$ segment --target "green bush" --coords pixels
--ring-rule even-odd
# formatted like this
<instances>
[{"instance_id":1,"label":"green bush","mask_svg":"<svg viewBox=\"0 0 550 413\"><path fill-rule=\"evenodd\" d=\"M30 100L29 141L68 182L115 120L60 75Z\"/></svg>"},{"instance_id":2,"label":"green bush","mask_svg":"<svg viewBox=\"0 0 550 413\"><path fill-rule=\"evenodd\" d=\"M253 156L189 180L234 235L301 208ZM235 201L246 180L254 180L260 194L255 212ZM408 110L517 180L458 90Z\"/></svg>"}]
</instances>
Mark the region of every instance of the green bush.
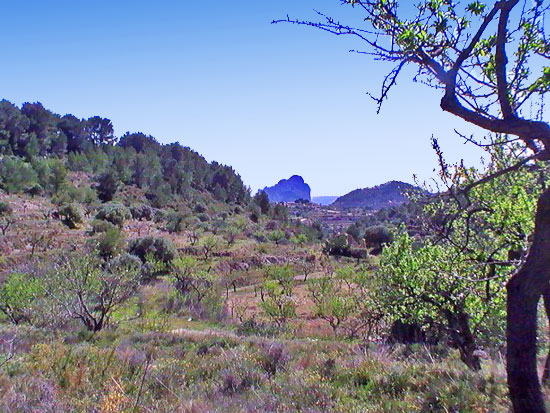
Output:
<instances>
[{"instance_id":1,"label":"green bush","mask_svg":"<svg viewBox=\"0 0 550 413\"><path fill-rule=\"evenodd\" d=\"M109 261L109 267L111 272L123 269L128 269L133 272L137 272L141 271L142 266L142 262L137 256L127 253L123 253Z\"/></svg>"},{"instance_id":2,"label":"green bush","mask_svg":"<svg viewBox=\"0 0 550 413\"><path fill-rule=\"evenodd\" d=\"M6 202L0 201L0 216L12 215L13 211L10 205Z\"/></svg>"},{"instance_id":3,"label":"green bush","mask_svg":"<svg viewBox=\"0 0 550 413\"><path fill-rule=\"evenodd\" d=\"M130 212L133 219L136 219L141 221L144 220L149 221L153 219L155 213L153 208L148 205L144 204L135 204L130 206Z\"/></svg>"},{"instance_id":4,"label":"green bush","mask_svg":"<svg viewBox=\"0 0 550 413\"><path fill-rule=\"evenodd\" d=\"M180 233L184 231L188 227L189 221L188 216L184 214L178 212L174 212L167 215L166 220L166 225L165 227L168 232L173 233Z\"/></svg>"},{"instance_id":5,"label":"green bush","mask_svg":"<svg viewBox=\"0 0 550 413\"><path fill-rule=\"evenodd\" d=\"M107 221L101 220L96 220L98 219L91 221L91 229L90 234L93 235L102 233L106 232L110 229L113 228L117 228L116 226L111 223Z\"/></svg>"},{"instance_id":6,"label":"green bush","mask_svg":"<svg viewBox=\"0 0 550 413\"><path fill-rule=\"evenodd\" d=\"M107 202L112 201L115 194L119 187L120 182L118 178L114 172L109 171L109 172L104 173L97 177L97 184L96 189L99 197L102 201Z\"/></svg>"},{"instance_id":7,"label":"green bush","mask_svg":"<svg viewBox=\"0 0 550 413\"><path fill-rule=\"evenodd\" d=\"M0 160L0 186L8 193L19 193L37 184L38 182L38 177L31 165L16 157L5 157Z\"/></svg>"},{"instance_id":8,"label":"green bush","mask_svg":"<svg viewBox=\"0 0 550 413\"><path fill-rule=\"evenodd\" d=\"M393 238L392 234L388 228L382 225L378 225L372 226L366 229L364 237L368 246L373 247L379 247L384 244L388 244L392 242Z\"/></svg>"},{"instance_id":9,"label":"green bush","mask_svg":"<svg viewBox=\"0 0 550 413\"><path fill-rule=\"evenodd\" d=\"M83 218L82 213L79 207L73 203L63 205L59 208L58 213L62 220L65 225L71 229L75 229L79 227L83 222Z\"/></svg>"},{"instance_id":10,"label":"green bush","mask_svg":"<svg viewBox=\"0 0 550 413\"><path fill-rule=\"evenodd\" d=\"M124 221L130 219L131 215L130 211L127 207L120 203L116 202L108 202L100 207L96 215L96 219L101 219L109 222L121 228L124 222Z\"/></svg>"},{"instance_id":11,"label":"green bush","mask_svg":"<svg viewBox=\"0 0 550 413\"><path fill-rule=\"evenodd\" d=\"M130 240L128 244L128 251L132 254L140 258L144 262L146 261L146 257L150 255L155 259L164 263L170 263L177 255L177 251L171 240L159 237L148 236L146 237Z\"/></svg>"},{"instance_id":12,"label":"green bush","mask_svg":"<svg viewBox=\"0 0 550 413\"><path fill-rule=\"evenodd\" d=\"M78 188L71 184L68 184L58 191L55 194L52 198L52 202L55 204L60 205L74 202L78 203L91 204L97 201L97 195L94 189L87 187L80 187Z\"/></svg>"},{"instance_id":13,"label":"green bush","mask_svg":"<svg viewBox=\"0 0 550 413\"><path fill-rule=\"evenodd\" d=\"M43 288L41 282L37 279L32 279L24 274L17 273L13 273L8 275L0 289L0 310L8 319L12 324L19 324L23 322L31 322L33 314L35 310L33 306L37 298L43 295Z\"/></svg>"},{"instance_id":14,"label":"green bush","mask_svg":"<svg viewBox=\"0 0 550 413\"><path fill-rule=\"evenodd\" d=\"M97 248L98 255L107 260L119 255L124 248L125 239L119 228L113 226L107 229L98 239Z\"/></svg>"}]
</instances>

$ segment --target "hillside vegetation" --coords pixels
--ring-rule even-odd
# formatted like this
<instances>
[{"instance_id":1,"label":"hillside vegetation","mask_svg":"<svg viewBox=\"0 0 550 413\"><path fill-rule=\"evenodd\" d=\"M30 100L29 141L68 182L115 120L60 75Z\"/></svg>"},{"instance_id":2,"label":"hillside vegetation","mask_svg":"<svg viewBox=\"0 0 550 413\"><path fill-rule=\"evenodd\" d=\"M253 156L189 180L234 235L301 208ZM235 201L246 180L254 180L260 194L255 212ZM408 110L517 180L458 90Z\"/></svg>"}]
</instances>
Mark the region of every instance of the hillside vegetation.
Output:
<instances>
[{"instance_id":1,"label":"hillside vegetation","mask_svg":"<svg viewBox=\"0 0 550 413\"><path fill-rule=\"evenodd\" d=\"M98 117L82 120L70 115L59 117L37 104L24 104L20 109L5 100L0 105L1 158L0 163L0 351L0 410L8 412L56 411L123 412L295 411L322 412L505 411L509 408L502 361L504 326L504 282L525 255L533 227L531 216L536 194L547 181L547 171L542 167L520 170L472 190L466 210L453 192L428 198L412 198L409 203L366 216L343 233L326 235L321 224L306 216L291 219L286 206L272 203L263 191L253 197L233 168L205 160L199 154L179 144L163 145L143 133L129 133L115 139L110 120ZM510 152L494 151L486 171L460 170L448 177L459 185L514 162ZM497 225L506 216L506 226Z\"/></svg>"},{"instance_id":2,"label":"hillside vegetation","mask_svg":"<svg viewBox=\"0 0 550 413\"><path fill-rule=\"evenodd\" d=\"M409 199L408 195L421 191L421 189L410 184L397 181L392 181L370 188L358 189L351 192L336 199L331 205L337 207L345 209L356 208L363 208L377 210L406 203Z\"/></svg>"}]
</instances>

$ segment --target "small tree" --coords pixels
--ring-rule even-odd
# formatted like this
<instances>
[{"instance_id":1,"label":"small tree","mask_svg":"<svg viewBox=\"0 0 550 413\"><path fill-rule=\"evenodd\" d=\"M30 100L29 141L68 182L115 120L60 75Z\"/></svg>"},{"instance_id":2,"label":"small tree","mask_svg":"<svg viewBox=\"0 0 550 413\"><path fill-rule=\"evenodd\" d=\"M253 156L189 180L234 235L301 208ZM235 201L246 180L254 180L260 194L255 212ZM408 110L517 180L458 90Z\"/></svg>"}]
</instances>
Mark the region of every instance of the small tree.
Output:
<instances>
[{"instance_id":1,"label":"small tree","mask_svg":"<svg viewBox=\"0 0 550 413\"><path fill-rule=\"evenodd\" d=\"M269 212L270 208L269 198L266 192L264 191L258 191L258 193L254 196L253 201L253 203L257 205L260 209L261 213L265 215Z\"/></svg>"},{"instance_id":2,"label":"small tree","mask_svg":"<svg viewBox=\"0 0 550 413\"><path fill-rule=\"evenodd\" d=\"M290 239L290 240L294 245L302 248L307 241L307 237L305 234L301 233L300 233Z\"/></svg>"},{"instance_id":3,"label":"small tree","mask_svg":"<svg viewBox=\"0 0 550 413\"><path fill-rule=\"evenodd\" d=\"M346 266L336 269L333 274L329 274L317 279L312 279L308 285L308 290L315 307L316 316L327 321L333 330L334 334L338 334L343 329L348 337L358 337L360 334L368 339L374 331L378 329L383 317L383 310L378 301L377 296L380 286L375 276L363 267Z\"/></svg>"},{"instance_id":4,"label":"small tree","mask_svg":"<svg viewBox=\"0 0 550 413\"><path fill-rule=\"evenodd\" d=\"M322 278L311 280L308 288L312 299L315 305L315 310L316 316L325 320L329 323L335 335L342 323L352 316L357 308L355 300L348 290L346 290L341 281L333 277L322 277Z\"/></svg>"},{"instance_id":5,"label":"small tree","mask_svg":"<svg viewBox=\"0 0 550 413\"><path fill-rule=\"evenodd\" d=\"M281 241L281 240L285 239L285 232L281 230L276 230L268 233L268 238L278 246Z\"/></svg>"},{"instance_id":6,"label":"small tree","mask_svg":"<svg viewBox=\"0 0 550 413\"><path fill-rule=\"evenodd\" d=\"M191 230L187 232L187 235L188 239L192 246L194 246L198 243L200 238L199 233L197 230Z\"/></svg>"},{"instance_id":7,"label":"small tree","mask_svg":"<svg viewBox=\"0 0 550 413\"><path fill-rule=\"evenodd\" d=\"M37 247L42 246L45 240L46 240L47 234L38 232L32 232L27 238L28 242L31 246L31 257L33 257L36 251Z\"/></svg>"},{"instance_id":8,"label":"small tree","mask_svg":"<svg viewBox=\"0 0 550 413\"><path fill-rule=\"evenodd\" d=\"M267 268L265 273L268 280L265 281L262 288L261 301L260 306L266 315L273 320L280 326L284 325L290 319L296 317L296 303L293 296L294 280L295 273L293 269L290 265L282 265L280 266L271 266Z\"/></svg>"},{"instance_id":9,"label":"small tree","mask_svg":"<svg viewBox=\"0 0 550 413\"><path fill-rule=\"evenodd\" d=\"M228 244L228 246L230 246L234 244L236 240L240 233L239 229L238 228L234 226L230 226L226 231L224 235L224 237Z\"/></svg>"},{"instance_id":10,"label":"small tree","mask_svg":"<svg viewBox=\"0 0 550 413\"><path fill-rule=\"evenodd\" d=\"M33 314L37 310L34 305L41 296L42 298L44 292L42 284L39 279L33 279L24 274L18 273L12 273L7 276L0 288L0 310L8 319L12 324L19 324L23 322L31 323Z\"/></svg>"},{"instance_id":11,"label":"small tree","mask_svg":"<svg viewBox=\"0 0 550 413\"><path fill-rule=\"evenodd\" d=\"M83 217L79 207L75 203L72 203L61 206L58 210L58 213L62 220L65 225L71 229L75 229L79 227L83 222Z\"/></svg>"},{"instance_id":12,"label":"small tree","mask_svg":"<svg viewBox=\"0 0 550 413\"><path fill-rule=\"evenodd\" d=\"M315 271L317 264L317 257L315 254L311 253L302 258L298 261L298 265L301 271L303 272L304 276L304 282L306 282L309 275L310 274Z\"/></svg>"},{"instance_id":13,"label":"small tree","mask_svg":"<svg viewBox=\"0 0 550 413\"><path fill-rule=\"evenodd\" d=\"M202 240L201 245L203 249L204 257L205 261L209 259L211 254L217 249L219 244L218 240L215 236L211 235L212 236L208 236Z\"/></svg>"},{"instance_id":14,"label":"small tree","mask_svg":"<svg viewBox=\"0 0 550 413\"><path fill-rule=\"evenodd\" d=\"M186 256L175 259L172 266L172 270L171 274L173 279L174 285L178 292L185 296L191 303L200 303L210 294L215 293L216 276L205 268L193 257Z\"/></svg>"},{"instance_id":15,"label":"small tree","mask_svg":"<svg viewBox=\"0 0 550 413\"><path fill-rule=\"evenodd\" d=\"M105 265L96 257L83 255L83 256L66 257L58 264L44 275L43 282L46 296L60 312L70 319L77 319L90 331L95 332L100 331L109 321L113 313L135 294L139 285L141 270L139 263L134 260L115 259Z\"/></svg>"},{"instance_id":16,"label":"small tree","mask_svg":"<svg viewBox=\"0 0 550 413\"><path fill-rule=\"evenodd\" d=\"M471 275L471 266L453 256L453 252L441 246L435 245L428 241L421 247L415 250L412 238L403 232L391 246L384 251L380 266L380 276L384 283L384 288L379 291L379 296L391 315L397 320L426 326L426 323L433 323L445 329L455 347L459 349L461 358L467 366L474 370L479 370L481 366L479 358L476 354L477 346L476 332L472 325L472 320L484 319L488 309L484 302L485 286L475 289L476 285L470 285L467 280ZM437 282L433 279L437 273Z\"/></svg>"},{"instance_id":17,"label":"small tree","mask_svg":"<svg viewBox=\"0 0 550 413\"><path fill-rule=\"evenodd\" d=\"M100 200L104 202L108 202L112 200L118 189L120 184L118 176L112 171L108 171L100 175L97 179L97 184L96 188L97 194Z\"/></svg>"},{"instance_id":18,"label":"small tree","mask_svg":"<svg viewBox=\"0 0 550 413\"><path fill-rule=\"evenodd\" d=\"M285 290L276 280L268 280L263 284L262 299L260 306L265 314L280 326L285 325L288 321L296 316L296 303L292 296L292 291Z\"/></svg>"},{"instance_id":19,"label":"small tree","mask_svg":"<svg viewBox=\"0 0 550 413\"><path fill-rule=\"evenodd\" d=\"M0 202L0 228L2 232L2 235L5 235L10 226L14 224L16 220L13 215L13 211L11 207L8 203L4 202Z\"/></svg>"}]
</instances>

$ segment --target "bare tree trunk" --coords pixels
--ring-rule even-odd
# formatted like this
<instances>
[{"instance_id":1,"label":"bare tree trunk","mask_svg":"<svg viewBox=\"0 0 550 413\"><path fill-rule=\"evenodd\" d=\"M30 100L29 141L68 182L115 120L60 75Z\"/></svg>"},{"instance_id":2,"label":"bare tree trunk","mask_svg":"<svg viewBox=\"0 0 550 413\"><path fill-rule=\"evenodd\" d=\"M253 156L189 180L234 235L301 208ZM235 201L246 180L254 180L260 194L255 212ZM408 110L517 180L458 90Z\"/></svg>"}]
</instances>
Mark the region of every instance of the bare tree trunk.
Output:
<instances>
[{"instance_id":1,"label":"bare tree trunk","mask_svg":"<svg viewBox=\"0 0 550 413\"><path fill-rule=\"evenodd\" d=\"M547 386L550 382L550 348L549 346L547 357L546 359L542 376L542 383ZM550 321L550 285L548 285L543 293L543 298L546 315L548 320Z\"/></svg>"},{"instance_id":2,"label":"bare tree trunk","mask_svg":"<svg viewBox=\"0 0 550 413\"><path fill-rule=\"evenodd\" d=\"M508 385L513 408L516 413L523 412L546 412L544 400L538 376L537 367L537 308L540 297L547 287L550 281L550 190L546 190L539 198L535 220L534 238L528 256L524 265L510 280L507 285L507 363Z\"/></svg>"}]
</instances>

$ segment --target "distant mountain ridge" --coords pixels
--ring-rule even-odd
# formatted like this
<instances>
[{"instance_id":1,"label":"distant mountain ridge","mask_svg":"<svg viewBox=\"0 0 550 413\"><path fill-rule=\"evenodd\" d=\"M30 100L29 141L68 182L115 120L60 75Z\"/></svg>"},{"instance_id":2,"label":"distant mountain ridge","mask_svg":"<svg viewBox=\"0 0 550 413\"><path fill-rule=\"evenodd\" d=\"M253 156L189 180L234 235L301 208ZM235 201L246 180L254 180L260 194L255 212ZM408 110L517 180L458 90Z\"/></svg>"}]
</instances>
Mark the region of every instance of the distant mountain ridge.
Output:
<instances>
[{"instance_id":1,"label":"distant mountain ridge","mask_svg":"<svg viewBox=\"0 0 550 413\"><path fill-rule=\"evenodd\" d=\"M335 200L331 205L336 207L345 209L354 208L364 208L376 210L386 208L408 202L408 198L404 195L409 192L413 192L417 191L424 192L421 188L410 184L398 181L391 181L371 188L357 189Z\"/></svg>"},{"instance_id":2,"label":"distant mountain ridge","mask_svg":"<svg viewBox=\"0 0 550 413\"><path fill-rule=\"evenodd\" d=\"M310 187L300 175L294 175L287 179L282 179L275 185L271 187L266 187L262 190L268 195L270 202L292 202L301 199L311 201L311 191Z\"/></svg>"}]
</instances>

